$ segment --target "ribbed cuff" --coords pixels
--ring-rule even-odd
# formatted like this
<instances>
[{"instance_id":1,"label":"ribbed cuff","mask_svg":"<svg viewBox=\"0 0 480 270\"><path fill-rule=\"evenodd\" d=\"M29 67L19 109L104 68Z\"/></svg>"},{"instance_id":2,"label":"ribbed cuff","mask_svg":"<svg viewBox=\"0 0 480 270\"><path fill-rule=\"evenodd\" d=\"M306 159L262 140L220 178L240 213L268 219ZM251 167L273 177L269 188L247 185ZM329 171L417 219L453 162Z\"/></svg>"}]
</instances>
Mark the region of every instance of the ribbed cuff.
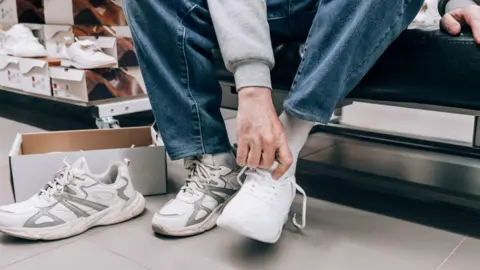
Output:
<instances>
[{"instance_id":1,"label":"ribbed cuff","mask_svg":"<svg viewBox=\"0 0 480 270\"><path fill-rule=\"evenodd\" d=\"M247 63L242 63L237 66L234 71L234 75L236 86L237 91L242 88L247 87L254 87L252 86L261 87L265 87L270 89L272 88L271 84L270 69L268 65L264 63L260 62L245 62Z\"/></svg>"},{"instance_id":2,"label":"ribbed cuff","mask_svg":"<svg viewBox=\"0 0 480 270\"><path fill-rule=\"evenodd\" d=\"M462 8L471 5L476 5L476 3L472 0L440 0L439 3L439 7L438 5L440 15L442 15L442 16L446 13L458 8Z\"/></svg>"}]
</instances>

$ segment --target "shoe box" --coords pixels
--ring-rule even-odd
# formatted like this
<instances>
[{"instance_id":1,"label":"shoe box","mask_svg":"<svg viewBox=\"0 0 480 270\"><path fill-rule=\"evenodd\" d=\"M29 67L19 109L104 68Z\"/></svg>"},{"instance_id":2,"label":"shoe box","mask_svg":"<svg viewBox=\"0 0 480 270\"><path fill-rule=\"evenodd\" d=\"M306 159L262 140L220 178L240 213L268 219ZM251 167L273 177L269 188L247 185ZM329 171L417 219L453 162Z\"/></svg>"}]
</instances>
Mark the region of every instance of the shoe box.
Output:
<instances>
[{"instance_id":1,"label":"shoe box","mask_svg":"<svg viewBox=\"0 0 480 270\"><path fill-rule=\"evenodd\" d=\"M91 39L96 42L103 52L117 59L118 63L116 67L137 67L139 64L130 31L128 27L87 26L77 25L72 26L66 25L44 25L44 32L45 46L49 57L54 58L61 58L61 52L67 40L72 38L85 39Z\"/></svg>"},{"instance_id":2,"label":"shoe box","mask_svg":"<svg viewBox=\"0 0 480 270\"><path fill-rule=\"evenodd\" d=\"M47 182L53 180L54 175L63 165L64 160L71 164L80 157L85 157L93 174L101 174L108 168L111 163L127 159L131 162L129 167L132 183L136 189L144 195L156 195L166 193L166 153L163 145L157 143L156 134L152 127L137 127L133 128L126 128L95 130L86 130L17 134L9 154L10 173L13 191L16 201L22 201L28 198L43 188Z\"/></svg>"},{"instance_id":3,"label":"shoe box","mask_svg":"<svg viewBox=\"0 0 480 270\"><path fill-rule=\"evenodd\" d=\"M19 63L21 82L21 90L31 93L41 95L52 96L52 92L51 88L49 70L50 65L55 65L60 63L57 60L41 59L19 58Z\"/></svg>"},{"instance_id":4,"label":"shoe box","mask_svg":"<svg viewBox=\"0 0 480 270\"><path fill-rule=\"evenodd\" d=\"M114 98L123 97L144 96L146 93L144 82L139 67L125 68L99 69L87 70L81 70L72 68L58 67L51 67L50 72L53 94L53 96L72 100L85 102L89 102Z\"/></svg>"},{"instance_id":5,"label":"shoe box","mask_svg":"<svg viewBox=\"0 0 480 270\"><path fill-rule=\"evenodd\" d=\"M45 20L47 24L83 25L97 25L120 26L127 26L127 21L121 5L122 0L43 0L45 8Z\"/></svg>"},{"instance_id":6,"label":"shoe box","mask_svg":"<svg viewBox=\"0 0 480 270\"><path fill-rule=\"evenodd\" d=\"M20 69L20 58L8 56L0 56L0 86L21 90L22 86L22 81Z\"/></svg>"},{"instance_id":7,"label":"shoe box","mask_svg":"<svg viewBox=\"0 0 480 270\"><path fill-rule=\"evenodd\" d=\"M6 23L10 24L21 23L27 23L44 24L45 22L44 5L43 0L2 0L0 3L0 23Z\"/></svg>"}]
</instances>

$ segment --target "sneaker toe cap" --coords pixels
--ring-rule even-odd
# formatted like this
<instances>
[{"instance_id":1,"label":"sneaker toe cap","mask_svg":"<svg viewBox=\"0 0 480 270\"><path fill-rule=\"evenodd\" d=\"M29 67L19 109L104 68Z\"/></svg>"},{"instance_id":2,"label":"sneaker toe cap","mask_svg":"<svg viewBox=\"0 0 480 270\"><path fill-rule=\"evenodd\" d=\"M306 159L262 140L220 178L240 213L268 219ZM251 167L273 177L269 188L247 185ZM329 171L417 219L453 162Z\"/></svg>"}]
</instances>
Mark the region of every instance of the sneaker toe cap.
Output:
<instances>
[{"instance_id":1,"label":"sneaker toe cap","mask_svg":"<svg viewBox=\"0 0 480 270\"><path fill-rule=\"evenodd\" d=\"M160 226L165 229L176 229L184 227L188 221L189 217L193 214L194 209L193 205L179 200L173 200L168 203L158 212L153 216L152 224Z\"/></svg>"}]
</instances>

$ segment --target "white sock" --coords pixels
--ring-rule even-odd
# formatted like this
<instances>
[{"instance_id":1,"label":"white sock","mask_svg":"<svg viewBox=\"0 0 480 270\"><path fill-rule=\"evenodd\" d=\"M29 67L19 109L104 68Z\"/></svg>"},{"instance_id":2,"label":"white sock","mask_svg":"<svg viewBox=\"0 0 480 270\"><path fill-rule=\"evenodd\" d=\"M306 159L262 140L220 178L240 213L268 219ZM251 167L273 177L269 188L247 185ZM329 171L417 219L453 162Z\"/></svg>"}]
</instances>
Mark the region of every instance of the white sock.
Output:
<instances>
[{"instance_id":1,"label":"white sock","mask_svg":"<svg viewBox=\"0 0 480 270\"><path fill-rule=\"evenodd\" d=\"M238 168L238 166L236 162L236 159L232 151L228 152L213 154L208 154L200 156L200 161L204 164L206 164L212 166L225 166L229 168L234 169Z\"/></svg>"},{"instance_id":2,"label":"white sock","mask_svg":"<svg viewBox=\"0 0 480 270\"><path fill-rule=\"evenodd\" d=\"M283 124L289 146L293 156L294 167L298 159L298 156L305 143L308 138L310 132L315 123L297 118L289 115L284 111L279 118L282 123Z\"/></svg>"}]
</instances>

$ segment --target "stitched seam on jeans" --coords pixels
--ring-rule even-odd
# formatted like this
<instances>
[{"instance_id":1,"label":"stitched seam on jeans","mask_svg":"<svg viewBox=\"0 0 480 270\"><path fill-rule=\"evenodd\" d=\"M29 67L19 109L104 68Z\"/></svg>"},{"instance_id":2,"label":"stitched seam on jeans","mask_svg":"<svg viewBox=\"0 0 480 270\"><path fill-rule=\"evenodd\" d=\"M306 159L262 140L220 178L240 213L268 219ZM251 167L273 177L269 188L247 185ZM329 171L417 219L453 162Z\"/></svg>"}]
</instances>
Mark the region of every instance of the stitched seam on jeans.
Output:
<instances>
[{"instance_id":1,"label":"stitched seam on jeans","mask_svg":"<svg viewBox=\"0 0 480 270\"><path fill-rule=\"evenodd\" d=\"M192 92L190 88L190 78L189 74L188 61L186 56L185 47L185 41L187 36L186 31L186 27L182 25L183 29L182 44L182 51L184 59L186 71L187 81L187 89L191 98L195 105L196 112L198 125L198 129L201 147L203 153L205 152L203 140L203 137L201 125L201 120L200 116L198 103L194 97ZM197 5L195 5L195 6L191 8L189 12L187 12L187 14L194 9Z\"/></svg>"},{"instance_id":2,"label":"stitched seam on jeans","mask_svg":"<svg viewBox=\"0 0 480 270\"><path fill-rule=\"evenodd\" d=\"M194 4L180 19L180 22L183 26L183 21L185 17L191 13L194 9L198 7L198 4Z\"/></svg>"},{"instance_id":3,"label":"stitched seam on jeans","mask_svg":"<svg viewBox=\"0 0 480 270\"><path fill-rule=\"evenodd\" d=\"M411 1L405 1L403 5L403 12L399 12L399 13L396 18L396 22L388 28L388 29L377 44L376 45L368 54L361 63L350 72L347 74L346 79L350 78L351 75L357 71L366 64L366 62L370 59L372 54L376 52L378 48L384 41L391 32L393 28L397 27L400 21L400 17L405 13L406 5Z\"/></svg>"}]
</instances>

